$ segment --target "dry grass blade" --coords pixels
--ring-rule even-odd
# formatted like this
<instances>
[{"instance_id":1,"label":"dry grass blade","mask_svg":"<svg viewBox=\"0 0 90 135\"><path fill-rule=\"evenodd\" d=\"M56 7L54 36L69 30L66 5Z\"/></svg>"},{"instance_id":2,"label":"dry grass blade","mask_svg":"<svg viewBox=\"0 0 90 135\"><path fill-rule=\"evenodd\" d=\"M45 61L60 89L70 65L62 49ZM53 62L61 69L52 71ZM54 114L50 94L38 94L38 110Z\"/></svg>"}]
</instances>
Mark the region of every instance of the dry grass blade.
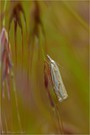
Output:
<instances>
[{"instance_id":1,"label":"dry grass blade","mask_svg":"<svg viewBox=\"0 0 90 135\"><path fill-rule=\"evenodd\" d=\"M12 1L12 6L11 13L9 21L9 32L10 30L12 21L14 21L14 29L15 43L15 51L16 65L17 63L17 41L16 43L17 37L16 39L17 33L17 27L18 25L21 31L22 41L22 67L23 65L23 52L24 54L23 47L23 28L21 18L21 13L22 13L26 27L26 31L27 33L27 28L26 19L25 15L24 10L20 2Z\"/></svg>"},{"instance_id":2,"label":"dry grass blade","mask_svg":"<svg viewBox=\"0 0 90 135\"><path fill-rule=\"evenodd\" d=\"M31 23L29 32L28 47L28 56L30 65L31 66L27 68L29 69L27 70L30 70L31 72L32 68L32 63L34 55L34 49L36 45L38 49L41 47L40 44L40 34L41 32L46 42L44 27L43 24L41 20L41 18L40 11L41 13L39 2L35 0L35 1L32 2L32 8L30 14L30 25ZM44 58L44 53L43 56ZM28 63L28 66L29 66L29 65ZM28 72L29 75L29 71Z\"/></svg>"},{"instance_id":3,"label":"dry grass blade","mask_svg":"<svg viewBox=\"0 0 90 135\"><path fill-rule=\"evenodd\" d=\"M48 73L49 75L48 66L46 62L45 61L44 68L44 81L45 87L47 91L48 96L50 101L50 103L52 107L53 108L54 108L54 104L53 100L49 91L49 85L48 87L49 83Z\"/></svg>"}]
</instances>

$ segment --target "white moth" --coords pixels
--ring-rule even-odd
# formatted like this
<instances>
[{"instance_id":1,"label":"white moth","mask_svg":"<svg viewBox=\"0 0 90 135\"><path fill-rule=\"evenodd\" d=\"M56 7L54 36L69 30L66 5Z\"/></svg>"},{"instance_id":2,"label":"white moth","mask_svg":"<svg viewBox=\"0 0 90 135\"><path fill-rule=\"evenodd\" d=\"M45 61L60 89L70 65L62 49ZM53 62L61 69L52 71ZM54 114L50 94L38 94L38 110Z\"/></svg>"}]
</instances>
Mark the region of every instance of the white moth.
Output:
<instances>
[{"instance_id":1,"label":"white moth","mask_svg":"<svg viewBox=\"0 0 90 135\"><path fill-rule=\"evenodd\" d=\"M50 67L51 77L54 89L55 93L58 98L59 101L61 102L68 97L68 95L64 85L62 79L59 69L56 63L53 59L52 60L48 54L47 56L50 62Z\"/></svg>"}]
</instances>

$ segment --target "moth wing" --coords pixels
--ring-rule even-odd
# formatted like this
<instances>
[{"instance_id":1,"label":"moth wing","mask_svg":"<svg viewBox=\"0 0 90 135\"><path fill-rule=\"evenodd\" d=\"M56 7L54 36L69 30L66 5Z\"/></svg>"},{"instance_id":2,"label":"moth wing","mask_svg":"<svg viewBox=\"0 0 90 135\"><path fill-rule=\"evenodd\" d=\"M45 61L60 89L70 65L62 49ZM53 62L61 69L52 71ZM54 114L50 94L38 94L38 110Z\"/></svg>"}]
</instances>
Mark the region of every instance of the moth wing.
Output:
<instances>
[{"instance_id":1,"label":"moth wing","mask_svg":"<svg viewBox=\"0 0 90 135\"><path fill-rule=\"evenodd\" d=\"M54 68L56 75L57 79L56 77L58 83L57 86L59 88L57 88L60 93L61 97L64 99L65 99L69 96L68 95L63 82L60 71L56 63L54 61Z\"/></svg>"},{"instance_id":2,"label":"moth wing","mask_svg":"<svg viewBox=\"0 0 90 135\"><path fill-rule=\"evenodd\" d=\"M62 102L62 98L61 94L59 90L60 86L60 82L58 80L58 75L56 71L55 65L52 63L51 64L51 75L54 88L56 94L60 102L61 100Z\"/></svg>"},{"instance_id":3,"label":"moth wing","mask_svg":"<svg viewBox=\"0 0 90 135\"><path fill-rule=\"evenodd\" d=\"M60 87L60 92L64 100L65 99L69 96L68 95L67 92L62 79L60 71L58 68L58 66L56 65L58 70L59 70L58 74L60 83L61 84Z\"/></svg>"}]
</instances>

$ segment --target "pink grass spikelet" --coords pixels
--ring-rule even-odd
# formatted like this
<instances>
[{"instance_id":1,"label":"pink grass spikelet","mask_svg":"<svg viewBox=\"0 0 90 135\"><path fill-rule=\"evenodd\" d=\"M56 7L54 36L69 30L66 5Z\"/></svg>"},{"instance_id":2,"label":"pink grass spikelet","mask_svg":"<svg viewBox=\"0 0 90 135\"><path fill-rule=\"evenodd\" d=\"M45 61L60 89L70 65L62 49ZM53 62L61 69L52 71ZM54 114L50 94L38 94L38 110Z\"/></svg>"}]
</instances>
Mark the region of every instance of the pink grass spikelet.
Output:
<instances>
[{"instance_id":1,"label":"pink grass spikelet","mask_svg":"<svg viewBox=\"0 0 90 135\"><path fill-rule=\"evenodd\" d=\"M5 28L3 26L0 36L0 59L1 75L1 79L2 83L1 81L2 89L2 95L4 98L4 87L6 84L6 87L8 95L8 99L10 100L10 83L14 84L13 85L13 86L15 97L16 106L18 121L21 132L22 130L21 121L19 112L18 101L16 92L16 88L15 83L13 69L12 69L13 67L11 53L10 44L8 40L8 34ZM10 77L12 77L11 82L10 81Z\"/></svg>"},{"instance_id":2,"label":"pink grass spikelet","mask_svg":"<svg viewBox=\"0 0 90 135\"><path fill-rule=\"evenodd\" d=\"M5 81L6 81L7 90L8 94L8 98L10 99L9 86L9 76L11 72L12 68L13 63L12 65L11 55L10 44L8 40L8 35L6 30L3 26L0 36L0 61L1 73L2 89L3 89Z\"/></svg>"}]
</instances>

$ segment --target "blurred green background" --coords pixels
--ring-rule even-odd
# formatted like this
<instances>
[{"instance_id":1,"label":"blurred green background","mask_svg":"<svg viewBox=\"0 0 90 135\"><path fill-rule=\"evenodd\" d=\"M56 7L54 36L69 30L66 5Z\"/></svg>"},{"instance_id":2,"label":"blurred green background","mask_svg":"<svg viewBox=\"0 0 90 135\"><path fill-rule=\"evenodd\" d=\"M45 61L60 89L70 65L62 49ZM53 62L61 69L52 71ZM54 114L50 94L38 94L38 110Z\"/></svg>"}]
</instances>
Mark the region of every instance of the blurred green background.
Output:
<instances>
[{"instance_id":1,"label":"blurred green background","mask_svg":"<svg viewBox=\"0 0 90 135\"><path fill-rule=\"evenodd\" d=\"M46 52L58 63L65 86L69 96L68 99L59 104L59 108L63 122L63 125L69 129L75 134L83 133L88 134L89 132L89 73L89 31L89 1L79 1L81 0L75 1L45 1L43 0L38 2L40 10L40 17L42 21L46 35L46 43L45 43L41 32L40 44L44 47L42 48L46 48ZM22 69L22 40L21 33L19 27L18 27L17 33L17 67L15 61L15 48L14 43L15 45L14 34L14 26L12 22L10 33L10 42L12 51L12 55L14 66L15 79L18 103L21 120L23 132L28 133L57 133L57 130L55 128L55 124L53 121L53 116L52 109L49 104L49 100L44 86L43 71L43 59L41 50L39 46L34 46L34 53L33 51L34 58L31 71L29 77L30 79L28 83L27 77L28 69L28 59L27 61L28 54L28 50L27 37L29 37L29 31L32 24L30 18L31 11L33 3L32 1L20 1L24 9L27 23L27 34L25 24L23 18L22 19L23 29L24 33L23 40L24 49L23 56L23 72ZM14 93L12 83L11 85L11 99L9 102L7 96L7 92L5 89L5 94L6 98L3 100L2 98L2 112L4 111L8 125L8 132L20 132L17 116ZM8 31L9 20L11 9L11 4L8 0L5 14L6 18L6 28ZM4 4L4 0L1 0L1 13L2 15ZM2 22L2 18L0 15L0 26ZM3 123L5 130L6 130L5 126L5 122ZM1 31L2 27L0 27L0 31Z\"/></svg>"}]
</instances>

